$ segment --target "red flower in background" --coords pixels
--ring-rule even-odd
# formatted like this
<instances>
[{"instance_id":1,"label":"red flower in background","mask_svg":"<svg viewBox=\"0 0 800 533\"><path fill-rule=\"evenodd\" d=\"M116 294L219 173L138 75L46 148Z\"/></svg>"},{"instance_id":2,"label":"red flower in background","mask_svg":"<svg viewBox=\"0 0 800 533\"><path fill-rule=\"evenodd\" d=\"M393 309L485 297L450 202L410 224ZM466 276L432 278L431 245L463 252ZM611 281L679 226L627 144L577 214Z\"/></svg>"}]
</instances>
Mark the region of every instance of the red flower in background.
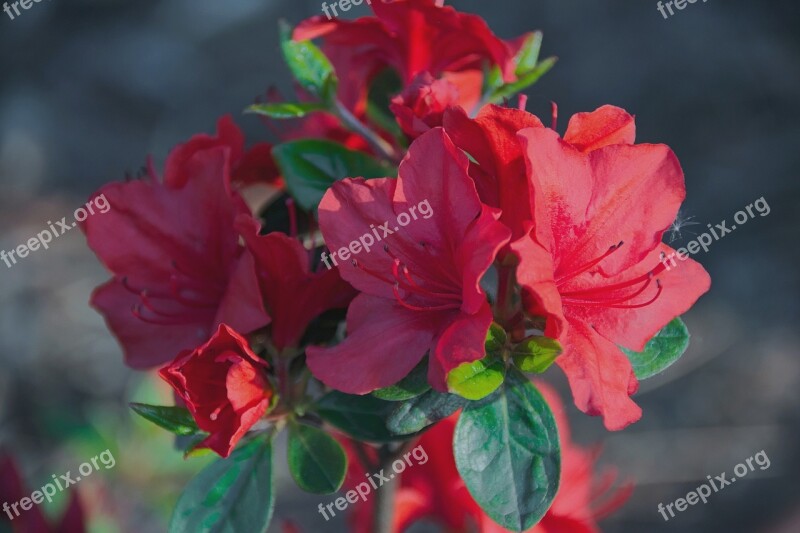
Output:
<instances>
[{"instance_id":1,"label":"red flower in background","mask_svg":"<svg viewBox=\"0 0 800 533\"><path fill-rule=\"evenodd\" d=\"M437 390L446 390L445 376L458 365L482 358L485 354L484 343L493 314L479 283L498 251L508 241L509 231L496 221L497 213L481 203L467 172L468 160L453 144L440 127L423 135L413 143L400 167L398 179L348 179L334 184L319 205L320 225L329 248L335 251L342 249L382 226L384 234L374 247L338 264L342 277L361 292L350 306L347 318L348 336L341 344L330 348L308 347L306 361L316 377L333 388L347 393L362 394L400 381L430 350L429 381ZM412 221L402 229L395 225L399 215L428 202L430 216Z\"/></svg>"},{"instance_id":2,"label":"red flower in background","mask_svg":"<svg viewBox=\"0 0 800 533\"><path fill-rule=\"evenodd\" d=\"M256 356L251 350L246 339L223 323L209 341L195 350L182 353L169 365L160 370L161 377L170 384L185 403L200 428L211 434L198 446L210 448L223 457L227 457L241 438L267 411L274 393L266 375L268 364Z\"/></svg>"},{"instance_id":3,"label":"red flower in background","mask_svg":"<svg viewBox=\"0 0 800 533\"><path fill-rule=\"evenodd\" d=\"M419 76L399 95L392 99L390 107L403 131L412 139L434 127L441 126L444 113L447 108L454 105L458 105L459 97L458 87L446 79L436 80L426 72Z\"/></svg>"},{"instance_id":4,"label":"red flower in background","mask_svg":"<svg viewBox=\"0 0 800 533\"><path fill-rule=\"evenodd\" d=\"M312 273L310 254L298 240L281 233L274 232L264 236L259 236L259 224L252 217L240 215L237 226L255 260L263 299L268 312L272 318L271 329L271 341L279 351L297 345L310 322L322 313L330 309L346 307L355 295L355 289L341 279L338 270L330 270L323 267Z\"/></svg>"},{"instance_id":5,"label":"red flower in background","mask_svg":"<svg viewBox=\"0 0 800 533\"><path fill-rule=\"evenodd\" d=\"M485 514L469 493L457 470L452 449L452 442L458 413L438 423L424 434L414 446L423 448L429 459L425 463L409 466L399 480L400 486L396 494L393 532L402 533L418 521L429 520L448 531L475 531L479 533L503 533L508 531L498 525ZM526 533L598 533L597 520L613 512L627 500L632 490L630 484L616 492L608 492L617 476L615 469L606 467L598 476L595 471L596 452L582 448L571 441L569 425L558 395L548 387L537 384L554 413L559 432L562 454L562 469L559 490L551 507L539 523ZM350 516L353 533L371 533L373 521L374 499L369 499L365 502L358 502ZM350 459L345 488L351 489L364 480L365 470L349 441L343 441Z\"/></svg>"},{"instance_id":6,"label":"red flower in background","mask_svg":"<svg viewBox=\"0 0 800 533\"><path fill-rule=\"evenodd\" d=\"M313 17L299 24L292 35L296 41L324 37L323 50L331 60L341 82L339 95L344 104L358 113L363 112L367 87L374 76L387 67L394 69L401 77L404 86L408 86L419 75L426 72L435 77L448 73L472 72L478 75L471 84L480 91L484 62L499 66L507 82L514 79L514 56L518 45L502 40L493 34L482 18L471 14L461 13L437 0L398 0L389 2L374 0L371 5L376 17L364 17L351 21L336 19L331 21L322 16Z\"/></svg>"},{"instance_id":7,"label":"red flower in background","mask_svg":"<svg viewBox=\"0 0 800 533\"><path fill-rule=\"evenodd\" d=\"M226 323L237 330L248 333L270 323L260 298L253 258L239 243L239 236L233 225L237 215L250 213L242 198L229 186L234 158L241 155L240 135L229 119L222 119L217 137L198 136L173 151L167 159L163 182L150 166L144 179L106 185L95 195L104 195L111 209L101 217L89 217L82 225L89 246L115 277L94 291L91 302L104 316L109 327L121 343L127 364L135 368L145 368L159 365L175 357L180 351L197 347L208 339L220 323Z\"/></svg>"},{"instance_id":8,"label":"red flower in background","mask_svg":"<svg viewBox=\"0 0 800 533\"><path fill-rule=\"evenodd\" d=\"M25 486L13 458L7 454L0 451L0 501L8 505L8 510L0 511L0 530L10 527L9 531L16 533L83 533L86 529L83 512L77 490L70 490L69 500L65 510L56 524L51 524L44 515L40 506L34 503L27 511L18 505L15 510L12 505L25 498L31 499L31 492ZM13 519L9 519L9 512Z\"/></svg>"},{"instance_id":9,"label":"red flower in background","mask_svg":"<svg viewBox=\"0 0 800 533\"><path fill-rule=\"evenodd\" d=\"M639 419L642 411L629 397L639 388L629 361L618 346L641 351L649 339L674 318L687 311L710 286L710 277L699 264L688 259L680 268L666 271L659 259L673 250L660 242L664 232L674 220L685 195L683 173L673 152L666 145L634 145L634 119L622 110L608 106L573 118L563 141L553 130L538 127L521 131L532 185L534 224L530 239L522 239L516 247L521 260L516 277L525 290L528 313L547 318L545 334L562 342L565 352L555 360L568 376L578 408L590 415L602 415L607 429L618 430Z\"/></svg>"}]
</instances>

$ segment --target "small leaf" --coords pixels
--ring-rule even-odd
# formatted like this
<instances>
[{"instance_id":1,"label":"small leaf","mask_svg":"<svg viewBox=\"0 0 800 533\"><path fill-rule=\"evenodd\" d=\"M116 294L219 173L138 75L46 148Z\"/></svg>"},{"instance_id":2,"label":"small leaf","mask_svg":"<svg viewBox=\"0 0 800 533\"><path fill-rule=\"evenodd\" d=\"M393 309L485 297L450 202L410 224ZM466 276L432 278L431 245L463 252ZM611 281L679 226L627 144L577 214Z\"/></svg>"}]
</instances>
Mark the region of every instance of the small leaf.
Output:
<instances>
[{"instance_id":1,"label":"small leaf","mask_svg":"<svg viewBox=\"0 0 800 533\"><path fill-rule=\"evenodd\" d=\"M503 328L496 323L492 323L486 337L485 344L486 357L480 360L469 363L465 363L450 371L446 380L449 391L469 400L479 400L489 395L502 384L506 369L503 360L503 354L507 340L507 335Z\"/></svg>"},{"instance_id":2,"label":"small leaf","mask_svg":"<svg viewBox=\"0 0 800 533\"><path fill-rule=\"evenodd\" d=\"M470 400L480 400L495 391L503 382L506 369L504 363L493 356L488 356L482 359L469 363L465 363L450 371L447 377L447 385L449 391Z\"/></svg>"},{"instance_id":3,"label":"small leaf","mask_svg":"<svg viewBox=\"0 0 800 533\"><path fill-rule=\"evenodd\" d=\"M559 438L553 414L538 390L518 370L511 368L502 387L491 396L479 402L470 403L463 411L457 424L453 442L455 459L458 470L473 498L490 517L504 528L513 531L524 531L538 523L551 505L558 489L561 464Z\"/></svg>"},{"instance_id":4,"label":"small leaf","mask_svg":"<svg viewBox=\"0 0 800 533\"><path fill-rule=\"evenodd\" d=\"M550 57L537 64L532 70L518 77L517 81L504 85L495 91L491 99L492 102L499 102L514 95L519 92L524 90L534 84L555 65L558 58Z\"/></svg>"},{"instance_id":5,"label":"small leaf","mask_svg":"<svg viewBox=\"0 0 800 533\"><path fill-rule=\"evenodd\" d=\"M466 405L467 400L457 395L442 393L434 390L430 390L422 395L400 403L390 415L387 421L388 428L395 434L404 435L416 433L437 422L449 416Z\"/></svg>"},{"instance_id":6,"label":"small leaf","mask_svg":"<svg viewBox=\"0 0 800 533\"><path fill-rule=\"evenodd\" d=\"M282 103L258 104L252 105L245 109L245 113L252 113L262 115L276 119L286 119L301 118L313 112L327 110L326 106L319 103L310 103L280 102Z\"/></svg>"},{"instance_id":7,"label":"small leaf","mask_svg":"<svg viewBox=\"0 0 800 533\"><path fill-rule=\"evenodd\" d=\"M380 399L390 401L404 401L419 396L427 391L431 388L427 380L427 358L424 358L408 375L395 385L374 391L372 395Z\"/></svg>"},{"instance_id":8,"label":"small leaf","mask_svg":"<svg viewBox=\"0 0 800 533\"><path fill-rule=\"evenodd\" d=\"M253 440L237 449L226 459L218 460L204 469L190 481L177 503L169 528L169 533L195 533L199 532L232 533L244 532L265 533L270 523L274 506L274 482L272 466L272 443L262 437Z\"/></svg>"},{"instance_id":9,"label":"small leaf","mask_svg":"<svg viewBox=\"0 0 800 533\"><path fill-rule=\"evenodd\" d=\"M388 442L405 439L408 437L395 435L387 428L387 419L396 407L397 403L381 400L370 395L363 396L346 394L336 391L327 394L318 400L315 406L317 414L324 420L350 436L358 440L373 442Z\"/></svg>"},{"instance_id":10,"label":"small leaf","mask_svg":"<svg viewBox=\"0 0 800 533\"><path fill-rule=\"evenodd\" d=\"M541 31L535 31L527 36L515 59L516 65L516 75L520 77L533 70L537 64L543 39L543 35Z\"/></svg>"},{"instance_id":11,"label":"small leaf","mask_svg":"<svg viewBox=\"0 0 800 533\"><path fill-rule=\"evenodd\" d=\"M272 152L286 182L287 187L300 206L307 210L316 209L325 192L336 181L348 177L376 178L396 175L396 169L384 165L366 153L351 150L336 142L319 139L304 139L284 143L274 147Z\"/></svg>"},{"instance_id":12,"label":"small leaf","mask_svg":"<svg viewBox=\"0 0 800 533\"><path fill-rule=\"evenodd\" d=\"M192 415L186 408L171 406L159 406L137 403L131 403L130 406L134 412L151 422L178 435L184 436L193 435L200 431Z\"/></svg>"},{"instance_id":13,"label":"small leaf","mask_svg":"<svg viewBox=\"0 0 800 533\"><path fill-rule=\"evenodd\" d=\"M338 490L343 483L347 469L347 459L343 448L337 441L322 430L301 423L292 423L289 427L289 436L287 448L287 455L289 470L293 478L300 488L308 492L319 494L329 494Z\"/></svg>"},{"instance_id":14,"label":"small leaf","mask_svg":"<svg viewBox=\"0 0 800 533\"><path fill-rule=\"evenodd\" d=\"M282 21L280 25L281 46L284 57L294 77L302 87L319 98L324 102L330 102L336 93L337 81L332 64L319 48L310 41L294 41L291 36L292 32L291 27Z\"/></svg>"},{"instance_id":15,"label":"small leaf","mask_svg":"<svg viewBox=\"0 0 800 533\"><path fill-rule=\"evenodd\" d=\"M535 336L527 339L513 347L511 351L511 355L514 362L523 372L538 373L542 373L549 368L551 364L555 361L556 357L562 353L563 349L560 343L556 340L541 336Z\"/></svg>"},{"instance_id":16,"label":"small leaf","mask_svg":"<svg viewBox=\"0 0 800 533\"><path fill-rule=\"evenodd\" d=\"M649 378L662 372L678 360L685 352L689 345L690 335L684 322L679 318L675 318L654 336L646 345L644 351L636 352L620 347L630 360L636 377L641 380Z\"/></svg>"}]
</instances>

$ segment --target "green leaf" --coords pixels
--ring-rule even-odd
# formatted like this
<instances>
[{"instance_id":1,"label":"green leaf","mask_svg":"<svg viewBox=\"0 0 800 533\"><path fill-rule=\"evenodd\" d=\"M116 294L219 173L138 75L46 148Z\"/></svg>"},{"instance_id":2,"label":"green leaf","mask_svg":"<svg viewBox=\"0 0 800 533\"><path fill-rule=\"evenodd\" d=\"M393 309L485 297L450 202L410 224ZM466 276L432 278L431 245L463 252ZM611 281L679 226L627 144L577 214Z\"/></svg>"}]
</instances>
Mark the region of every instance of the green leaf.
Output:
<instances>
[{"instance_id":1,"label":"green leaf","mask_svg":"<svg viewBox=\"0 0 800 533\"><path fill-rule=\"evenodd\" d=\"M318 400L315 406L317 414L324 420L357 440L373 442L388 442L405 439L408 437L395 435L387 428L387 419L396 407L397 403L381 400L370 395L363 396L346 394L336 391L327 394Z\"/></svg>"},{"instance_id":2,"label":"green leaf","mask_svg":"<svg viewBox=\"0 0 800 533\"><path fill-rule=\"evenodd\" d=\"M301 423L291 423L289 427L289 435L287 449L287 455L289 470L298 486L305 491L318 494L329 494L338 490L343 483L347 469L347 459L343 448L337 441L322 430Z\"/></svg>"},{"instance_id":3,"label":"green leaf","mask_svg":"<svg viewBox=\"0 0 800 533\"><path fill-rule=\"evenodd\" d=\"M535 31L528 35L515 59L516 65L516 70L515 72L518 77L522 76L535 69L537 65L543 39L543 35L541 31Z\"/></svg>"},{"instance_id":4,"label":"green leaf","mask_svg":"<svg viewBox=\"0 0 800 533\"><path fill-rule=\"evenodd\" d=\"M488 398L468 405L459 418L453 441L456 465L471 495L486 513L501 526L512 531L524 531L538 523L551 505L558 489L561 464L559 438L553 414L539 391L518 370L511 368L501 388Z\"/></svg>"},{"instance_id":5,"label":"green leaf","mask_svg":"<svg viewBox=\"0 0 800 533\"><path fill-rule=\"evenodd\" d=\"M323 104L317 103L280 102L282 103L256 104L250 106L245 109L245 113L252 113L262 115L276 119L286 119L301 118L313 112L326 110L328 108Z\"/></svg>"},{"instance_id":6,"label":"green leaf","mask_svg":"<svg viewBox=\"0 0 800 533\"><path fill-rule=\"evenodd\" d=\"M274 505L274 483L272 467L272 443L262 437L253 440L234 451L230 457L212 463L191 480L178 501L169 526L169 533L190 533L207 532L211 533L266 532L272 517Z\"/></svg>"},{"instance_id":7,"label":"green leaf","mask_svg":"<svg viewBox=\"0 0 800 533\"><path fill-rule=\"evenodd\" d=\"M524 90L534 84L555 65L557 58L550 57L537 64L532 70L518 77L517 81L502 86L494 92L491 98L491 102L499 102L514 95L519 92Z\"/></svg>"},{"instance_id":8,"label":"green leaf","mask_svg":"<svg viewBox=\"0 0 800 533\"><path fill-rule=\"evenodd\" d=\"M199 429L192 415L186 408L171 406L158 406L139 403L131 403L130 406L134 412L151 422L178 435L186 436L198 433Z\"/></svg>"},{"instance_id":9,"label":"green leaf","mask_svg":"<svg viewBox=\"0 0 800 533\"><path fill-rule=\"evenodd\" d=\"M329 103L335 96L338 83L332 64L319 48L310 41L293 41L292 36L292 28L282 20L280 24L281 47L286 62L295 78L303 88L318 97L324 102Z\"/></svg>"},{"instance_id":10,"label":"green leaf","mask_svg":"<svg viewBox=\"0 0 800 533\"><path fill-rule=\"evenodd\" d=\"M372 395L380 399L390 401L404 401L419 396L427 391L431 388L427 379L427 358L424 358L408 375L395 385L374 391Z\"/></svg>"},{"instance_id":11,"label":"green leaf","mask_svg":"<svg viewBox=\"0 0 800 533\"><path fill-rule=\"evenodd\" d=\"M562 353L563 349L560 343L556 340L541 336L535 336L527 339L513 347L511 351L511 355L514 362L523 372L542 373L549 368L551 364L555 361L556 357Z\"/></svg>"},{"instance_id":12,"label":"green leaf","mask_svg":"<svg viewBox=\"0 0 800 533\"><path fill-rule=\"evenodd\" d=\"M482 359L472 362L462 364L448 373L446 380L449 391L470 400L480 400L493 392L502 384L506 369L502 357L507 339L506 332L498 325L492 322L485 343L486 356Z\"/></svg>"},{"instance_id":13,"label":"green leaf","mask_svg":"<svg viewBox=\"0 0 800 533\"><path fill-rule=\"evenodd\" d=\"M456 395L443 393L434 390L430 390L422 395L400 403L388 417L387 426L394 434L403 435L416 433L437 422L449 416L468 403L466 399Z\"/></svg>"},{"instance_id":14,"label":"green leaf","mask_svg":"<svg viewBox=\"0 0 800 533\"><path fill-rule=\"evenodd\" d=\"M620 347L630 360L636 377L640 380L649 378L662 372L678 360L685 352L689 345L690 335L684 322L679 317L674 319L655 335L646 345L644 351L636 352Z\"/></svg>"},{"instance_id":15,"label":"green leaf","mask_svg":"<svg viewBox=\"0 0 800 533\"><path fill-rule=\"evenodd\" d=\"M286 182L289 191L301 207L307 210L316 209L325 192L336 181L348 177L376 178L396 175L396 169L384 165L366 153L350 150L338 143L332 141L319 139L304 139L285 143L275 146L272 152Z\"/></svg>"}]
</instances>

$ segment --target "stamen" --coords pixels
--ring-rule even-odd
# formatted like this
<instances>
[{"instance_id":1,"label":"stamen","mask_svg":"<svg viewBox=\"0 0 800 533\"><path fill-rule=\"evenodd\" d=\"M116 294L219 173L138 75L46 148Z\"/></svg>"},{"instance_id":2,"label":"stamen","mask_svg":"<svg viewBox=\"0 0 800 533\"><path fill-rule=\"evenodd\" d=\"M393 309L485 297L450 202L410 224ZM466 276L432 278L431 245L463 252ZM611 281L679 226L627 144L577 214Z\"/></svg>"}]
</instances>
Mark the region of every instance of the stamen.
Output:
<instances>
[{"instance_id":1,"label":"stamen","mask_svg":"<svg viewBox=\"0 0 800 533\"><path fill-rule=\"evenodd\" d=\"M605 305L621 303L630 300L643 293L649 286L652 280L652 276L650 276L642 287L632 294L604 300L587 301L581 300L567 296L568 297L562 298L572 304L586 305L599 304Z\"/></svg>"},{"instance_id":2,"label":"stamen","mask_svg":"<svg viewBox=\"0 0 800 533\"><path fill-rule=\"evenodd\" d=\"M570 273L562 276L556 280L556 285L561 285L566 281L575 277L589 270L598 264L617 250L624 244L624 241L620 241L619 243L610 247L603 255Z\"/></svg>"},{"instance_id":3,"label":"stamen","mask_svg":"<svg viewBox=\"0 0 800 533\"><path fill-rule=\"evenodd\" d=\"M355 259L352 259L351 264L355 267L360 269L370 275L388 284L393 285L395 282L389 279L374 271L363 265Z\"/></svg>"},{"instance_id":4,"label":"stamen","mask_svg":"<svg viewBox=\"0 0 800 533\"><path fill-rule=\"evenodd\" d=\"M193 322L194 320L187 317L181 317L169 318L165 317L153 318L147 317L142 314L141 305L134 305L131 309L133 316L144 322L149 324L163 326L184 325Z\"/></svg>"},{"instance_id":5,"label":"stamen","mask_svg":"<svg viewBox=\"0 0 800 533\"><path fill-rule=\"evenodd\" d=\"M654 275L655 272L651 271L643 275L628 281L607 286L597 287L589 289L566 292L562 293L563 296L574 296L583 297L599 293L603 293L610 292L636 285L644 281L649 281Z\"/></svg>"},{"instance_id":6,"label":"stamen","mask_svg":"<svg viewBox=\"0 0 800 533\"><path fill-rule=\"evenodd\" d=\"M405 302L399 293L399 284L395 283L393 286L393 292L399 304L408 309L414 311L438 311L460 309L460 305L455 303L451 304L445 304L437 306L425 307L418 307Z\"/></svg>"},{"instance_id":7,"label":"stamen","mask_svg":"<svg viewBox=\"0 0 800 533\"><path fill-rule=\"evenodd\" d=\"M557 132L558 112L558 106L555 101L551 101L552 123L552 129Z\"/></svg>"}]
</instances>

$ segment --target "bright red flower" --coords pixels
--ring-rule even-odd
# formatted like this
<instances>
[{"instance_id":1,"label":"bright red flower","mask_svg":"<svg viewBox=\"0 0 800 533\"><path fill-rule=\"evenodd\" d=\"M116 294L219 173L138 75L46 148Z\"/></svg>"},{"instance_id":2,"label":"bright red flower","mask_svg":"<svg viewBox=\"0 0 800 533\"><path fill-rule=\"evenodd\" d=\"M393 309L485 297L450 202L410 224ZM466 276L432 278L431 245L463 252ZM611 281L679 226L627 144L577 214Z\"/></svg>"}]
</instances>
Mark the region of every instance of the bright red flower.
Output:
<instances>
[{"instance_id":1,"label":"bright red flower","mask_svg":"<svg viewBox=\"0 0 800 533\"><path fill-rule=\"evenodd\" d=\"M473 182L467 174L468 160L453 144L440 127L417 138L399 168L399 177L367 180L347 179L336 183L325 195L319 206L320 225L329 248L341 256L338 264L342 277L362 293L350 305L347 320L348 337L339 345L329 348L312 347L307 350L308 364L314 375L333 388L349 393L362 394L400 381L430 350L429 381L437 390L446 390L445 376L457 365L483 358L485 337L492 320L492 311L478 283L509 236L508 230L497 221L498 213L480 202ZM345 248L358 249L359 239L366 235L378 235L373 249L355 252L351 262ZM404 214L408 217L405 228L398 217Z\"/></svg>"},{"instance_id":2,"label":"bright red flower","mask_svg":"<svg viewBox=\"0 0 800 533\"><path fill-rule=\"evenodd\" d=\"M299 241L281 233L274 232L264 236L259 236L260 225L251 217L242 214L237 221L237 226L255 260L263 299L267 310L272 318L271 329L271 341L279 351L297 345L310 322L322 313L330 309L346 307L355 295L354 289L341 279L337 269L330 270L320 264L316 272L311 272L311 255Z\"/></svg>"},{"instance_id":3,"label":"bright red flower","mask_svg":"<svg viewBox=\"0 0 800 533\"><path fill-rule=\"evenodd\" d=\"M45 516L40 506L34 503L27 511L18 505L15 510L13 504L18 503L23 498L30 498L32 492L25 487L14 459L8 454L0 452L0 501L8 505L8 511L4 508L0 513L0 530L6 531L5 527L13 533L83 533L86 529L81 503L77 491L71 489L68 503L57 524L51 525Z\"/></svg>"},{"instance_id":4,"label":"bright red flower","mask_svg":"<svg viewBox=\"0 0 800 533\"><path fill-rule=\"evenodd\" d=\"M393 532L400 533L406 531L415 523L423 520L432 521L447 531L474 531L478 533L503 533L507 531L486 515L469 493L457 470L452 449L452 442L458 413L432 426L414 445L423 449L429 458L425 463L409 466L402 475L396 496ZM598 533L597 520L621 506L630 495L632 486L628 485L615 492L608 491L617 476L615 469L607 467L598 478L595 471L596 452L582 448L571 441L568 422L558 395L548 387L537 384L554 413L559 432L562 454L562 469L559 490L551 507L539 523L526 533ZM358 502L350 516L353 533L368 533L372 531L374 504L371 498L364 502ZM350 489L363 480L366 473L350 442L344 441L350 459L345 486Z\"/></svg>"},{"instance_id":5,"label":"bright red flower","mask_svg":"<svg viewBox=\"0 0 800 533\"><path fill-rule=\"evenodd\" d=\"M232 134L223 119L218 140L198 136L169 155L163 183L150 166L144 179L106 185L95 196L104 195L111 209L106 213L88 218L82 225L90 247L115 277L94 291L91 302L104 316L109 327L121 343L127 364L135 368L147 368L169 361L183 350L192 349L205 342L223 321L239 331L248 333L270 323L260 298L253 258L239 243L239 236L233 225L237 215L250 213L242 198L230 188L231 162L235 151L226 141Z\"/></svg>"},{"instance_id":6,"label":"bright red flower","mask_svg":"<svg viewBox=\"0 0 800 533\"><path fill-rule=\"evenodd\" d=\"M272 387L267 378L268 364L252 352L246 339L223 323L214 335L202 346L194 350L181 353L172 363L160 370L160 376L173 387L175 391L183 400L195 419L199 428L211 434L198 446L210 448L223 457L227 457L241 438L268 410L273 394Z\"/></svg>"},{"instance_id":7,"label":"bright red flower","mask_svg":"<svg viewBox=\"0 0 800 533\"><path fill-rule=\"evenodd\" d=\"M400 95L392 99L390 109L394 113L401 128L410 138L415 138L434 127L441 126L444 112L449 106L458 105L459 99L459 92L457 86L445 79L436 80L427 72L417 77Z\"/></svg>"},{"instance_id":8,"label":"bright red flower","mask_svg":"<svg viewBox=\"0 0 800 533\"><path fill-rule=\"evenodd\" d=\"M512 230L512 242L525 235L532 217L530 201L530 181L527 175L523 147L516 133L525 128L543 128L541 121L533 115L522 110L507 108L489 104L483 108L475 119L469 118L463 109L454 108L447 111L443 119L444 128L457 146L471 155L475 162L470 164L469 172L475 183L482 202L502 210L501 221Z\"/></svg>"},{"instance_id":9,"label":"bright red flower","mask_svg":"<svg viewBox=\"0 0 800 533\"><path fill-rule=\"evenodd\" d=\"M321 37L325 39L323 50L331 60L340 79L340 99L350 108L361 112L369 81L383 69L390 67L400 74L404 86L409 85L416 76L425 72L437 77L446 72L482 71L484 62L499 66L507 82L514 80L514 45L495 36L479 16L459 12L448 6L443 6L443 0L398 0L389 2L374 0L371 5L376 17L363 17L352 21L316 16L297 25L293 36L296 41Z\"/></svg>"},{"instance_id":10,"label":"bright red flower","mask_svg":"<svg viewBox=\"0 0 800 533\"><path fill-rule=\"evenodd\" d=\"M578 408L590 415L602 415L607 429L619 430L640 418L641 410L629 397L639 388L630 363L618 346L640 351L653 336L672 319L687 311L710 286L710 277L699 264L689 259L678 268L666 271L659 259L673 250L661 243L663 233L671 225L685 196L683 173L673 152L666 145L633 145L633 118L620 109L607 106L592 113L575 116L563 141L553 130L542 128L527 129L519 134L525 145L533 191L534 227L530 239L523 239L516 244L521 260L516 277L526 291L527 309L531 315L546 317L546 334L561 341L566 351L556 360L568 376Z\"/></svg>"}]
</instances>

